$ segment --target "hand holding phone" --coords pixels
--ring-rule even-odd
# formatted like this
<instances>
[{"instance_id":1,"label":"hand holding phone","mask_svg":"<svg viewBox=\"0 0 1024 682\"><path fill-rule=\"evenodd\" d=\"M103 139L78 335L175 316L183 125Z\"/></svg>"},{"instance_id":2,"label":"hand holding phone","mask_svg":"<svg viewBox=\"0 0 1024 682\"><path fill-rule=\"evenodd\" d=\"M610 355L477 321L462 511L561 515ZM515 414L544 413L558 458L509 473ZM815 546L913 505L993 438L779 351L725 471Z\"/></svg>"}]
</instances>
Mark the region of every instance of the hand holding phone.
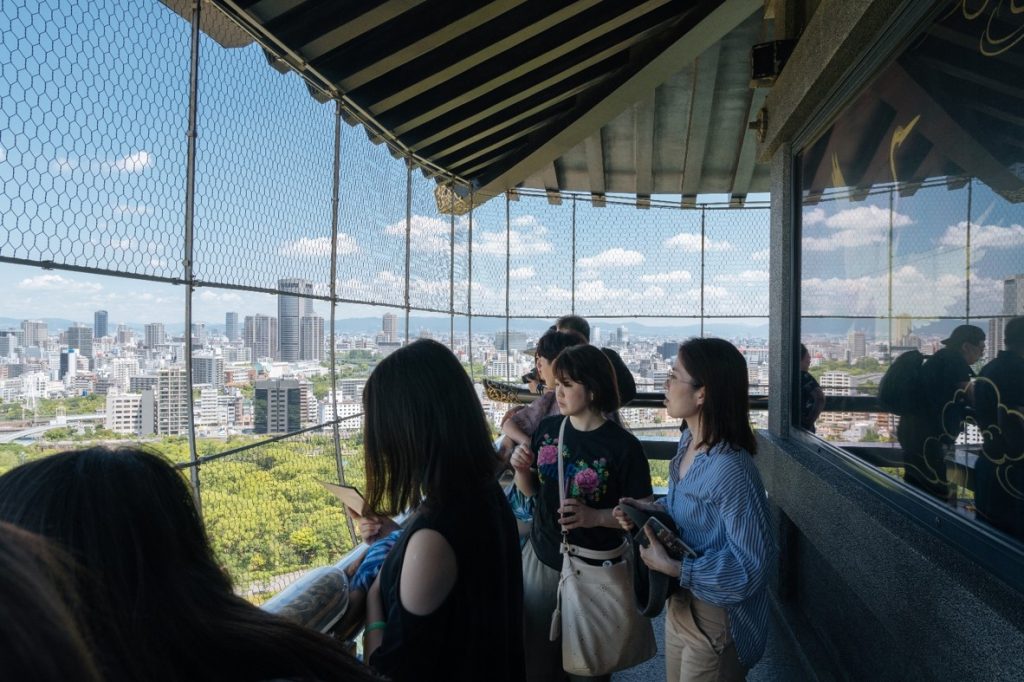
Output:
<instances>
[{"instance_id":1,"label":"hand holding phone","mask_svg":"<svg viewBox=\"0 0 1024 682\"><path fill-rule=\"evenodd\" d=\"M650 543L645 529L650 528L654 535L665 548L666 552L671 558L679 560L687 556L694 557L696 553L656 518L651 516L635 536L637 542L643 547L648 547Z\"/></svg>"}]
</instances>

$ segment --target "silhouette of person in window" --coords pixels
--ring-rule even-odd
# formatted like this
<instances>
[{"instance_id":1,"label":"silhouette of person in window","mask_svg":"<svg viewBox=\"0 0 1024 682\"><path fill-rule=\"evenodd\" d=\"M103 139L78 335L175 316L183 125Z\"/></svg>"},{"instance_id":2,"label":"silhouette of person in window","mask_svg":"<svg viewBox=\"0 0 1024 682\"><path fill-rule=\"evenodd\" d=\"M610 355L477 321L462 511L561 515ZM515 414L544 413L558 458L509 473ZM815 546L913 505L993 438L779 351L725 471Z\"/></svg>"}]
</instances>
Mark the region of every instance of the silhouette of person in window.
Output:
<instances>
[{"instance_id":1,"label":"silhouette of person in window","mask_svg":"<svg viewBox=\"0 0 1024 682\"><path fill-rule=\"evenodd\" d=\"M974 375L971 366L982 357L985 347L985 333L981 328L971 325L961 325L956 327L950 337L942 341L943 347L925 361L921 369L920 391L920 411L902 416L898 429L898 439L903 449L905 482L943 499L949 498L950 486L946 475L945 452L955 441L962 428L966 414L967 388Z\"/></svg>"},{"instance_id":2,"label":"silhouette of person in window","mask_svg":"<svg viewBox=\"0 0 1024 682\"><path fill-rule=\"evenodd\" d=\"M825 406L825 395L818 382L809 372L811 358L808 350L805 345L801 343L800 376L800 395L801 407L800 422L802 427L812 433L816 432L815 423Z\"/></svg>"},{"instance_id":3,"label":"silhouette of person in window","mask_svg":"<svg viewBox=\"0 0 1024 682\"><path fill-rule=\"evenodd\" d=\"M1006 349L982 369L973 387L974 400L978 424L983 436L983 449L975 467L975 503L979 516L993 525L1019 538L1024 539L1024 317L1016 317L1006 324L1004 335Z\"/></svg>"}]
</instances>

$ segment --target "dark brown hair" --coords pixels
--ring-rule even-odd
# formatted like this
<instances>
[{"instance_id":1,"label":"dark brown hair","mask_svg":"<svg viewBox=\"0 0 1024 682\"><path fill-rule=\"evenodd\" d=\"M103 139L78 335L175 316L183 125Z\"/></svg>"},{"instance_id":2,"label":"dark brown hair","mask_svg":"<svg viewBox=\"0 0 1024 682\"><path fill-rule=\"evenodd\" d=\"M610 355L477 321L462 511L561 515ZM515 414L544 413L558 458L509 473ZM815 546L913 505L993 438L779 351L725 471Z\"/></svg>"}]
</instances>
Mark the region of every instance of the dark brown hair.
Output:
<instances>
[{"instance_id":1,"label":"dark brown hair","mask_svg":"<svg viewBox=\"0 0 1024 682\"><path fill-rule=\"evenodd\" d=\"M585 345L587 342L583 335L575 331L562 332L549 330L538 340L536 348L536 355L544 358L552 363L564 349L576 345Z\"/></svg>"},{"instance_id":2,"label":"dark brown hair","mask_svg":"<svg viewBox=\"0 0 1024 682\"><path fill-rule=\"evenodd\" d=\"M136 447L96 448L66 452L23 464L0 476L0 518L45 536L69 553L75 562L74 583L92 639L92 653L104 679L113 682L122 680L177 681L294 679L299 680L365 680L379 678L346 653L340 642L256 607L233 593L231 580L214 556L185 477L161 456Z\"/></svg>"},{"instance_id":3,"label":"dark brown hair","mask_svg":"<svg viewBox=\"0 0 1024 682\"><path fill-rule=\"evenodd\" d=\"M750 425L749 410L749 386L746 361L737 349L729 341L713 338L693 338L681 345L679 351L679 360L687 372L705 393L700 415L702 442L695 445L711 447L722 441L735 448L745 450L752 455L756 454L756 441Z\"/></svg>"},{"instance_id":4,"label":"dark brown hair","mask_svg":"<svg viewBox=\"0 0 1024 682\"><path fill-rule=\"evenodd\" d=\"M42 682L58 682L72 679L86 682L99 681L100 677L88 648L84 627L76 614L79 610L70 576L70 559L59 550L50 546L43 538L6 523L0 523L0 669L6 679L30 679Z\"/></svg>"},{"instance_id":5,"label":"dark brown hair","mask_svg":"<svg viewBox=\"0 0 1024 682\"><path fill-rule=\"evenodd\" d=\"M394 515L407 509L416 509L423 503L427 509L437 509L457 500L479 495L481 486L494 480L499 468L499 458L492 445L490 432L481 405L469 376L451 351L438 342L422 339L395 351L376 367L366 383L363 395L364 413L364 443L368 505L379 514Z\"/></svg>"},{"instance_id":6,"label":"dark brown hair","mask_svg":"<svg viewBox=\"0 0 1024 682\"><path fill-rule=\"evenodd\" d=\"M582 335L587 343L589 343L590 335L590 325L586 319L577 315L567 315L561 317L557 320L555 325L556 329L560 329L574 331Z\"/></svg>"},{"instance_id":7,"label":"dark brown hair","mask_svg":"<svg viewBox=\"0 0 1024 682\"><path fill-rule=\"evenodd\" d=\"M575 345L563 350L555 360L554 374L559 381L569 380L583 385L593 396L590 402L591 406L603 413L612 413L620 407L620 400L614 367L606 355L599 349L590 345Z\"/></svg>"}]
</instances>

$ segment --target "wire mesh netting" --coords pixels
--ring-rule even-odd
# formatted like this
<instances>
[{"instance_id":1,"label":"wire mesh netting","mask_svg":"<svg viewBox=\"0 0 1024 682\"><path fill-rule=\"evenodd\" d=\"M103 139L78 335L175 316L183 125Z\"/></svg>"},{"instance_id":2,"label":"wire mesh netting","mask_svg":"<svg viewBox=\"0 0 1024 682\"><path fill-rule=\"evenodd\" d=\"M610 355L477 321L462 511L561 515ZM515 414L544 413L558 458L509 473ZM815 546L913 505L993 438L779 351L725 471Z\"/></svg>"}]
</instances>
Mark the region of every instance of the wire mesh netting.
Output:
<instances>
[{"instance_id":1,"label":"wire mesh netting","mask_svg":"<svg viewBox=\"0 0 1024 682\"><path fill-rule=\"evenodd\" d=\"M572 206L564 200L560 205L550 205L545 197L526 195L509 203L510 220L509 231L509 246L510 313L514 316L545 316L553 319L571 312L572 304Z\"/></svg>"},{"instance_id":2,"label":"wire mesh netting","mask_svg":"<svg viewBox=\"0 0 1024 682\"><path fill-rule=\"evenodd\" d=\"M401 306L405 304L406 205L407 171L404 163L392 157L385 144L373 145L362 129L346 127L342 135L342 171L339 190L341 198L339 226L339 246L338 271L338 297L347 300Z\"/></svg>"},{"instance_id":3,"label":"wire mesh netting","mask_svg":"<svg viewBox=\"0 0 1024 682\"><path fill-rule=\"evenodd\" d=\"M410 232L409 305L414 308L448 311L451 307L452 267L451 240L452 217L439 212L434 192L437 185L433 180L426 179L418 171L412 173Z\"/></svg>"},{"instance_id":4,"label":"wire mesh netting","mask_svg":"<svg viewBox=\"0 0 1024 682\"><path fill-rule=\"evenodd\" d=\"M90 2L69 4L43 0L39 2L5 2L0 8L0 24L5 25L0 42L0 210L0 256L11 258L168 278L181 278L186 113L188 97L189 26L157 3Z\"/></svg>"},{"instance_id":5,"label":"wire mesh netting","mask_svg":"<svg viewBox=\"0 0 1024 682\"><path fill-rule=\"evenodd\" d=\"M290 73L283 76L267 66L263 51L255 44L242 48L225 49L204 35L200 41L194 244L195 278L204 283L235 285L272 290L278 289L280 279L297 278L310 282L316 295L329 295L332 211L332 176L334 149L334 106L313 100L300 77ZM340 254L353 247L348 239L339 239Z\"/></svg>"}]
</instances>

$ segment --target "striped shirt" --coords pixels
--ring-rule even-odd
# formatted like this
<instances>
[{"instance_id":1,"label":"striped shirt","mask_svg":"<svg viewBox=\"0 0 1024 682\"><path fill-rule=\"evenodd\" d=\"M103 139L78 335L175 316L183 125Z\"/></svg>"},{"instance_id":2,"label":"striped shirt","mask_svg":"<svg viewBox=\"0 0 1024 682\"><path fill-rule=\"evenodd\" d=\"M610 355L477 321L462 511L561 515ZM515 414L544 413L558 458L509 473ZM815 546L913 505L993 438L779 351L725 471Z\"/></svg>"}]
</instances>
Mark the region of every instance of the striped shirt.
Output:
<instances>
[{"instance_id":1,"label":"striped shirt","mask_svg":"<svg viewBox=\"0 0 1024 682\"><path fill-rule=\"evenodd\" d=\"M690 442L691 434L687 429L680 439L677 452L670 465L670 483L668 495L662 501L678 526L683 540L696 552L696 558L683 558L681 566L680 585L702 600L727 610L730 630L740 661L749 668L762 657L766 643L768 623L768 575L777 553L765 488L749 453L725 443L716 444L707 452L699 452L682 481L678 477L679 464Z\"/></svg>"}]
</instances>

